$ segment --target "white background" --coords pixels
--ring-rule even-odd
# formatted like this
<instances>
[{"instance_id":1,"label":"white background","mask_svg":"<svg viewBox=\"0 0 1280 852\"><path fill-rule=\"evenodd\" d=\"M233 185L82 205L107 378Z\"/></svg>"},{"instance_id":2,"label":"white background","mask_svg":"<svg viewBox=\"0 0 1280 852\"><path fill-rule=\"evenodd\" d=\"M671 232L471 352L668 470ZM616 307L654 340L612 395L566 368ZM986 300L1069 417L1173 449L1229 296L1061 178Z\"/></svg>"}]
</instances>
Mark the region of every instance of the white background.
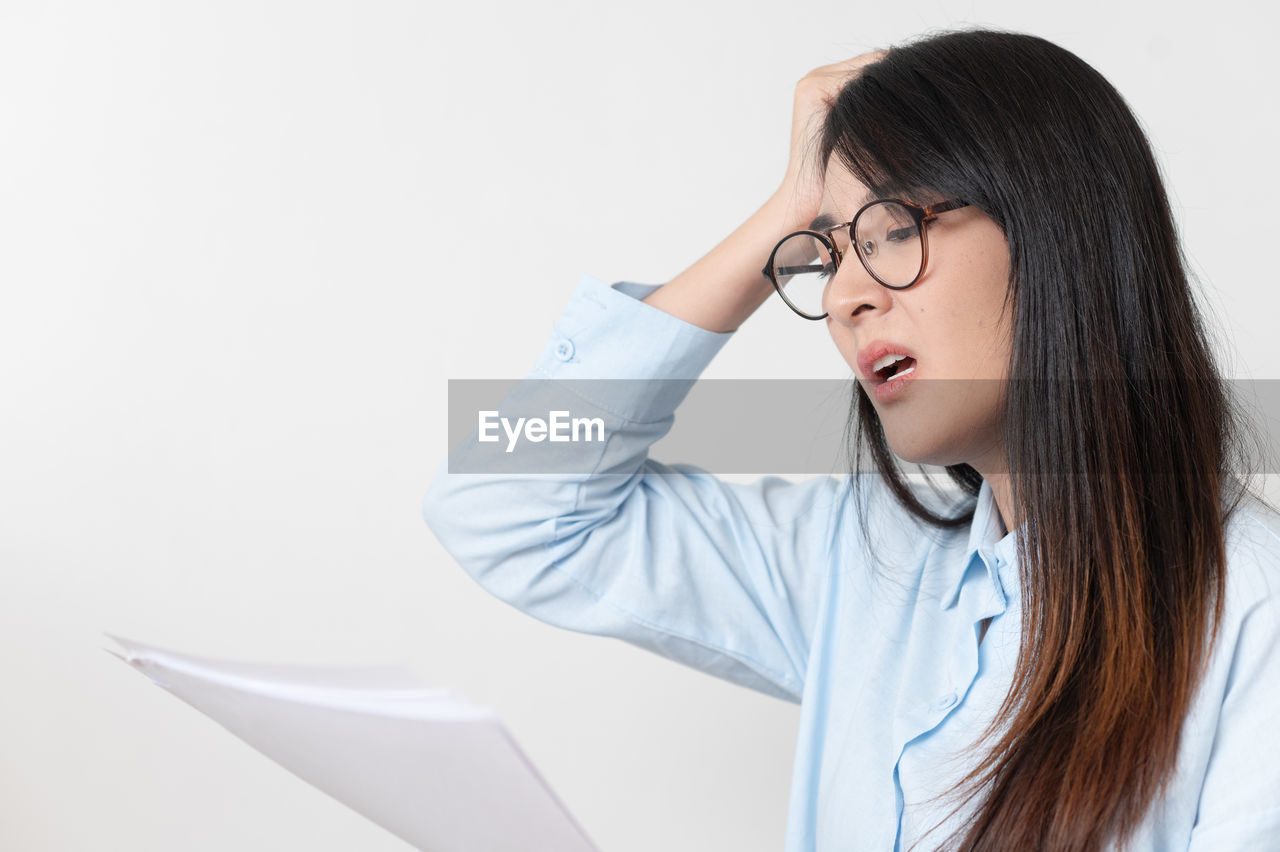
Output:
<instances>
[{"instance_id":1,"label":"white background","mask_svg":"<svg viewBox=\"0 0 1280 852\"><path fill-rule=\"evenodd\" d=\"M218 2L0 3L0 571L0 674L0 848L20 850L397 850L406 844L312 789L104 652L104 630L198 655L292 663L399 663L495 708L589 833L609 852L781 849L798 709L612 641L554 629L486 596L439 547L417 513L430 474L444 456L447 378L518 378L529 369L581 273L657 284L679 273L742 222L776 188L785 167L793 85L808 70L929 29L980 23L1037 33L1078 53L1120 88L1150 133L1167 178L1188 254L1235 377L1280 379L1273 205L1280 199L1274 12L1261 2L1133 6L1112 2L560 3ZM850 373L823 330L770 301L727 344L706 377L844 377Z\"/></svg>"}]
</instances>

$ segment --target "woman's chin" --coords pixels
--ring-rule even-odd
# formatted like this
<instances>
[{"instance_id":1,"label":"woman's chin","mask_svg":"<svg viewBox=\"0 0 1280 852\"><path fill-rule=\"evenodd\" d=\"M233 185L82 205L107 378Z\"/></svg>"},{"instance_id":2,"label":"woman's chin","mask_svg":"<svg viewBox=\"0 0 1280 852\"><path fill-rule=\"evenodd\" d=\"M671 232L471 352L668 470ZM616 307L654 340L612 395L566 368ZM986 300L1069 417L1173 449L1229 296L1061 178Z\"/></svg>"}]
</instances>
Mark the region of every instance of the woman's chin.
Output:
<instances>
[{"instance_id":1,"label":"woman's chin","mask_svg":"<svg viewBox=\"0 0 1280 852\"><path fill-rule=\"evenodd\" d=\"M912 464L937 465L950 464L949 460L943 463L937 460L943 456L939 453L938 448L911 442L896 442L890 438L888 441L890 448L896 456L904 462Z\"/></svg>"},{"instance_id":2,"label":"woman's chin","mask_svg":"<svg viewBox=\"0 0 1280 852\"><path fill-rule=\"evenodd\" d=\"M959 454L945 444L938 442L938 433L916 430L894 429L888 424L882 424L889 447L898 458L907 463L942 467L959 463L963 454Z\"/></svg>"},{"instance_id":3,"label":"woman's chin","mask_svg":"<svg viewBox=\"0 0 1280 852\"><path fill-rule=\"evenodd\" d=\"M921 429L913 423L909 426L881 421L887 443L894 454L905 463L932 466L940 468L964 463L981 465L981 469L996 469L1001 457L998 451L998 433L993 425L991 431L979 433L967 429L953 428L944 434L936 429Z\"/></svg>"}]
</instances>

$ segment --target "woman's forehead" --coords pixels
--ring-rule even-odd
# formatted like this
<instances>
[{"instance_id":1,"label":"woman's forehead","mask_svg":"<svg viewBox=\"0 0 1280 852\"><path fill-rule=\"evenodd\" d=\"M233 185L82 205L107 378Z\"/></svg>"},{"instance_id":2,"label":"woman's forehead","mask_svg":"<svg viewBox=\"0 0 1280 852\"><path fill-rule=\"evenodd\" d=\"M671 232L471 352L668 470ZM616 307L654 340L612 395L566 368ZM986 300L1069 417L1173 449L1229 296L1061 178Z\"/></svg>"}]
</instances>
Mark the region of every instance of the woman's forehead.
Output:
<instances>
[{"instance_id":1,"label":"woman's forehead","mask_svg":"<svg viewBox=\"0 0 1280 852\"><path fill-rule=\"evenodd\" d=\"M868 187L855 177L839 158L833 156L828 163L824 180L824 197L832 197L845 201L850 201L863 198L870 194Z\"/></svg>"},{"instance_id":2,"label":"woman's forehead","mask_svg":"<svg viewBox=\"0 0 1280 852\"><path fill-rule=\"evenodd\" d=\"M879 198L894 197L907 200L923 205L934 203L946 197L946 193L934 188L916 184L870 187L853 174L838 155L833 153L827 163L823 188L822 212L844 216L846 221L864 204Z\"/></svg>"},{"instance_id":3,"label":"woman's forehead","mask_svg":"<svg viewBox=\"0 0 1280 852\"><path fill-rule=\"evenodd\" d=\"M821 214L827 217L835 217L836 221L847 221L859 207L876 196L867 186L858 180L841 165L838 172L834 166L828 170L824 184L822 202L820 208Z\"/></svg>"},{"instance_id":4,"label":"woman's forehead","mask_svg":"<svg viewBox=\"0 0 1280 852\"><path fill-rule=\"evenodd\" d=\"M826 216L835 217L837 221L847 221L864 205L874 200L889 197L900 198L923 206L942 200L943 196L936 190L924 187L918 187L881 191L869 188L841 166L841 174L828 173L828 178L824 183L820 212Z\"/></svg>"}]
</instances>

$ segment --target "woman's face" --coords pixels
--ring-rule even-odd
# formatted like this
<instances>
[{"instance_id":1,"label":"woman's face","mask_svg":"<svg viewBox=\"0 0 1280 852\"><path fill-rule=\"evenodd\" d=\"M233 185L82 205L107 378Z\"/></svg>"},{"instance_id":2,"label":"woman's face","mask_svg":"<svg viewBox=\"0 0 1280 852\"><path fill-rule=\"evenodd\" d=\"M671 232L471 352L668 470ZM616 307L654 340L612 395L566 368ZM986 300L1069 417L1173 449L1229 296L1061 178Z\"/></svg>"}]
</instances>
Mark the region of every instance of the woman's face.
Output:
<instances>
[{"instance_id":1,"label":"woman's face","mask_svg":"<svg viewBox=\"0 0 1280 852\"><path fill-rule=\"evenodd\" d=\"M970 206L942 213L925 225L928 248L927 267L916 283L904 290L887 289L871 277L849 246L848 229L832 234L844 257L823 295L829 333L879 413L890 448L904 461L938 465L969 463L983 473L1004 471L1001 442L1002 410L1012 343L1012 309L1000 316L1010 274L1010 249L1001 228L977 207ZM833 156L827 174L821 211L844 223L854 217L868 190ZM879 399L874 387L883 381L860 363L860 356L873 355L877 341L905 349L915 357L915 369L900 381L900 390L887 399ZM909 199L925 204L941 199Z\"/></svg>"}]
</instances>

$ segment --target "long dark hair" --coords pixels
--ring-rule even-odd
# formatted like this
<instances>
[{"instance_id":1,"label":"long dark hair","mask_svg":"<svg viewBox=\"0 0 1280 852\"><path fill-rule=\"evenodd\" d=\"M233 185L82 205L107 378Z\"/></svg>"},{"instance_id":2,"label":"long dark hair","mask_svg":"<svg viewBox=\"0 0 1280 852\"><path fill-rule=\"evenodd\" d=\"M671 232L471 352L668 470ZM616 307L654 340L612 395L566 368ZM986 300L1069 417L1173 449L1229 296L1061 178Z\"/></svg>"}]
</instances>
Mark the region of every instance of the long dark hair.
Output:
<instances>
[{"instance_id":1,"label":"long dark hair","mask_svg":"<svg viewBox=\"0 0 1280 852\"><path fill-rule=\"evenodd\" d=\"M961 786L966 801L986 792L954 843L967 850L1022 849L1090 850L1131 837L1172 776L1182 728L1221 619L1226 567L1224 526L1248 488L1240 475L1247 419L1228 391L1191 289L1162 178L1141 125L1116 89L1080 57L1040 37L994 30L961 30L933 34L895 47L840 91L822 128L817 154L824 170L833 153L867 188L880 195L960 197L977 206L1002 228L1009 244L1014 333L1003 433L1016 517L1029 520L1021 542L1022 642L1009 695L980 741L991 746ZM953 514L925 505L907 484L867 394L856 383L850 421L857 472L864 450L901 505L928 524L951 528L969 524L982 476L966 463L944 468L964 497Z\"/></svg>"}]
</instances>

